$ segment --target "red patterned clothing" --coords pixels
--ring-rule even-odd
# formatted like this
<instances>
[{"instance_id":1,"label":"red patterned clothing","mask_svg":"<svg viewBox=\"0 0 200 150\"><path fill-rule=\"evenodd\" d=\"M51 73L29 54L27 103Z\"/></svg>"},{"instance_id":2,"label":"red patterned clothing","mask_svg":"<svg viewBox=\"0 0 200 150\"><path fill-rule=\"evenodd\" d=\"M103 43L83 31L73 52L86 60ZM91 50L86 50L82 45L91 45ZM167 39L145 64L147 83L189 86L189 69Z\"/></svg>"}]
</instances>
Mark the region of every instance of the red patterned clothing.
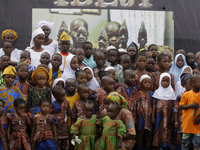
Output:
<instances>
[{"instance_id":1,"label":"red patterned clothing","mask_svg":"<svg viewBox=\"0 0 200 150\"><path fill-rule=\"evenodd\" d=\"M32 145L32 149L35 149L37 145L37 143L39 143L46 140L51 139L53 140L54 139L52 131L53 131L52 126L53 123L56 124L56 120L54 116L50 114L48 116L46 119L43 119L40 114L36 114L33 119L34 120L35 130L34 137Z\"/></svg>"},{"instance_id":2,"label":"red patterned clothing","mask_svg":"<svg viewBox=\"0 0 200 150\"><path fill-rule=\"evenodd\" d=\"M0 146L2 146L4 150L8 150L7 141L6 137L7 129L7 117L5 116L1 116L0 119Z\"/></svg>"},{"instance_id":3,"label":"red patterned clothing","mask_svg":"<svg viewBox=\"0 0 200 150\"><path fill-rule=\"evenodd\" d=\"M22 119L17 118L15 114L7 114L7 116L10 122L11 122L12 132L10 141L9 145L9 149L13 150L14 149L20 149L31 150L30 142L27 132L26 133L27 126L26 121L27 123L27 118L25 117L20 118Z\"/></svg>"},{"instance_id":4,"label":"red patterned clothing","mask_svg":"<svg viewBox=\"0 0 200 150\"><path fill-rule=\"evenodd\" d=\"M101 85L101 81L98 75L99 71L102 70L100 71L106 70L104 69L108 66L104 65L102 65L104 66L100 69L96 67L93 68L94 77L95 77L99 84L100 85Z\"/></svg>"},{"instance_id":5,"label":"red patterned clothing","mask_svg":"<svg viewBox=\"0 0 200 150\"><path fill-rule=\"evenodd\" d=\"M19 82L16 82L15 86L20 89L24 96L27 101L28 99L28 98L30 90L32 87L29 83L20 84Z\"/></svg>"},{"instance_id":6,"label":"red patterned clothing","mask_svg":"<svg viewBox=\"0 0 200 150\"><path fill-rule=\"evenodd\" d=\"M136 100L137 92L138 92L136 88L134 87L130 87L126 84L125 83L120 87L118 88L116 92L120 94L126 99L128 103L127 108L130 112L132 112L134 120L136 121Z\"/></svg>"},{"instance_id":7,"label":"red patterned clothing","mask_svg":"<svg viewBox=\"0 0 200 150\"><path fill-rule=\"evenodd\" d=\"M84 102L79 100L80 101L75 102L72 109L72 113L71 118L77 120L77 118L83 115L84 115Z\"/></svg>"},{"instance_id":8,"label":"red patterned clothing","mask_svg":"<svg viewBox=\"0 0 200 150\"><path fill-rule=\"evenodd\" d=\"M153 142L153 146L160 147L158 146L166 147L170 146L172 142L172 138L173 126L171 123L173 112L173 102L175 101L169 100L164 100L154 99L154 105L156 105L156 123L154 133Z\"/></svg>"},{"instance_id":9,"label":"red patterned clothing","mask_svg":"<svg viewBox=\"0 0 200 150\"><path fill-rule=\"evenodd\" d=\"M159 68L158 62L156 62L154 66L153 71L157 71Z\"/></svg>"}]
</instances>

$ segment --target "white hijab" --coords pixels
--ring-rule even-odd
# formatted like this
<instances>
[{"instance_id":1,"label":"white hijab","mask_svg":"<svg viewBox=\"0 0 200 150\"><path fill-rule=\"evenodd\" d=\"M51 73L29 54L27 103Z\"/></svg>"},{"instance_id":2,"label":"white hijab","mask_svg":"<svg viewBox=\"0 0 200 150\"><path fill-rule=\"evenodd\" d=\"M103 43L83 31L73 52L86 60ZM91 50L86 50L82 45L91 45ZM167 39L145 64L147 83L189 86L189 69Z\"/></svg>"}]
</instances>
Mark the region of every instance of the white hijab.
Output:
<instances>
[{"instance_id":1,"label":"white hijab","mask_svg":"<svg viewBox=\"0 0 200 150\"><path fill-rule=\"evenodd\" d=\"M91 71L92 75L92 78L89 82L88 80L86 84L89 86L90 89L95 90L100 87L100 86L95 77L94 78L93 70L89 67L83 67L85 68L81 69L85 71L85 69L89 69Z\"/></svg>"},{"instance_id":2,"label":"white hijab","mask_svg":"<svg viewBox=\"0 0 200 150\"><path fill-rule=\"evenodd\" d=\"M56 85L59 81L63 81L65 86L65 82L62 78L58 78L54 80L52 88L53 90L53 87L57 86ZM51 95L52 99L52 103L56 100L54 96L53 95L52 93Z\"/></svg>"},{"instance_id":3,"label":"white hijab","mask_svg":"<svg viewBox=\"0 0 200 150\"><path fill-rule=\"evenodd\" d=\"M190 70L191 76L192 74L192 68L189 66L184 66L182 69L181 73L179 77L179 81L176 83L175 88L175 92L176 98L178 95L182 95L185 91L186 90L181 84L181 76L186 68L189 68Z\"/></svg>"},{"instance_id":4,"label":"white hijab","mask_svg":"<svg viewBox=\"0 0 200 150\"><path fill-rule=\"evenodd\" d=\"M39 21L36 26L38 28L42 28L40 27L46 26L50 28L51 31L54 24L54 22L50 22L43 20L41 21Z\"/></svg>"},{"instance_id":5,"label":"white hijab","mask_svg":"<svg viewBox=\"0 0 200 150\"><path fill-rule=\"evenodd\" d=\"M115 72L115 68L111 66L109 66L105 68L105 71L114 70Z\"/></svg>"},{"instance_id":6,"label":"white hijab","mask_svg":"<svg viewBox=\"0 0 200 150\"><path fill-rule=\"evenodd\" d=\"M31 48L35 45L34 40L34 39L37 35L42 34L45 36L45 34L41 28L37 28L39 29L34 30L32 34L32 37L30 42L30 46Z\"/></svg>"},{"instance_id":7,"label":"white hijab","mask_svg":"<svg viewBox=\"0 0 200 150\"><path fill-rule=\"evenodd\" d=\"M174 91L171 85L171 77L169 73L163 73L160 75L159 84L159 88L154 92L153 97L158 99L165 100L176 100L175 92ZM169 86L166 88L162 87L161 82L163 78L164 77L166 76L169 77L170 81L169 82Z\"/></svg>"},{"instance_id":8,"label":"white hijab","mask_svg":"<svg viewBox=\"0 0 200 150\"><path fill-rule=\"evenodd\" d=\"M71 55L73 54L69 55L66 57L66 62L65 67L63 71L63 73L61 77L65 82L68 78L74 78L72 79L76 80L75 73L76 71L71 68L70 63L73 57L76 57L76 55Z\"/></svg>"}]
</instances>

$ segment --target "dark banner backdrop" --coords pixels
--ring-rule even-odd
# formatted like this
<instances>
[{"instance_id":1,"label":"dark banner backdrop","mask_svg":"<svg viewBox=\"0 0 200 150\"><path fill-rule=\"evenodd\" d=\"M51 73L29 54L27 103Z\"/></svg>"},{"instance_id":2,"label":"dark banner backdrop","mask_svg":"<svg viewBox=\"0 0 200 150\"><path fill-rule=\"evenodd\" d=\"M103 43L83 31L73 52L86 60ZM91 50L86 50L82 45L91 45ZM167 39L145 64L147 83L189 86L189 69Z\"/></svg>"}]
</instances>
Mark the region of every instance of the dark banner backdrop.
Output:
<instances>
[{"instance_id":1,"label":"dark banner backdrop","mask_svg":"<svg viewBox=\"0 0 200 150\"><path fill-rule=\"evenodd\" d=\"M115 15L109 13L115 13L115 9L120 10L127 11L131 12L131 10L143 11L154 11L158 13L161 11L173 11L174 33L167 32L169 38L170 34L174 34L174 50L184 49L188 52L191 51L195 53L199 51L200 45L200 33L199 35L200 21L199 15L200 11L199 9L200 1L176 0L65 0L16 0L0 0L0 34L4 30L9 28L15 30L18 34L18 39L14 42L14 46L22 50L29 46L32 30L36 28L33 24L33 21L37 21L40 17L35 15L33 19L33 10L46 9L55 8L59 9L63 8L72 9L97 9L109 12L107 19L107 21L112 21L114 17L116 21ZM0 45L3 45L2 40L0 40ZM67 18L62 18L67 22ZM39 15L43 16L42 11ZM50 22L51 20L46 19Z\"/></svg>"}]
</instances>

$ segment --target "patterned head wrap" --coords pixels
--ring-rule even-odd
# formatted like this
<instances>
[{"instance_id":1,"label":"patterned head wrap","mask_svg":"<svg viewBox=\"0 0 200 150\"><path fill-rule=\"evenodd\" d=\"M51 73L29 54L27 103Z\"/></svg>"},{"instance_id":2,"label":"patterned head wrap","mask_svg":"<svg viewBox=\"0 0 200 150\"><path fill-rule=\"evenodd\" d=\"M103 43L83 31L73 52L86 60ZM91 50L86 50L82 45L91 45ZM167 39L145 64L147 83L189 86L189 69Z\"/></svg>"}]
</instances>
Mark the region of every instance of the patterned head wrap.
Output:
<instances>
[{"instance_id":1,"label":"patterned head wrap","mask_svg":"<svg viewBox=\"0 0 200 150\"><path fill-rule=\"evenodd\" d=\"M126 100L123 96L116 92L112 92L106 97L108 98L114 102L116 102L121 105L122 108L126 108L127 104L128 104Z\"/></svg>"},{"instance_id":2,"label":"patterned head wrap","mask_svg":"<svg viewBox=\"0 0 200 150\"><path fill-rule=\"evenodd\" d=\"M37 76L41 73L45 74L47 82L49 79L49 74L47 70L48 69L46 69L43 67L40 67L36 68L33 72L31 77L32 81L36 84L36 80Z\"/></svg>"},{"instance_id":3,"label":"patterned head wrap","mask_svg":"<svg viewBox=\"0 0 200 150\"><path fill-rule=\"evenodd\" d=\"M16 76L17 73L15 67L11 66L9 66L5 68L3 72L3 75L7 75L7 74Z\"/></svg>"},{"instance_id":4,"label":"patterned head wrap","mask_svg":"<svg viewBox=\"0 0 200 150\"><path fill-rule=\"evenodd\" d=\"M64 31L63 31L60 37L60 40L69 41L70 41L70 38L68 34Z\"/></svg>"},{"instance_id":5,"label":"patterned head wrap","mask_svg":"<svg viewBox=\"0 0 200 150\"><path fill-rule=\"evenodd\" d=\"M181 84L184 88L184 84L186 83L186 81L190 79L191 75L189 74L184 75L181 79Z\"/></svg>"},{"instance_id":6,"label":"patterned head wrap","mask_svg":"<svg viewBox=\"0 0 200 150\"><path fill-rule=\"evenodd\" d=\"M17 34L14 30L8 29L6 31L5 29L2 33L2 37L1 35L2 40L4 40L4 38L8 33L12 33L14 37L14 41L15 40L18 38Z\"/></svg>"}]
</instances>

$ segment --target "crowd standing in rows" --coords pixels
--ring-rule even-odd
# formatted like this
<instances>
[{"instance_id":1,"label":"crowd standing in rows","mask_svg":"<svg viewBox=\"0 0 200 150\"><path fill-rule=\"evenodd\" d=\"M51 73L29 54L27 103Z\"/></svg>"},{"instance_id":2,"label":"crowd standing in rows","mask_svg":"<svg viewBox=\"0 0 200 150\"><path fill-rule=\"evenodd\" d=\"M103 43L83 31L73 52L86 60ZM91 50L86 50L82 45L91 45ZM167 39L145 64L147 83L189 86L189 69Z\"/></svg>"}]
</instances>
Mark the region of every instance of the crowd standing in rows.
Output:
<instances>
[{"instance_id":1,"label":"crowd standing in rows","mask_svg":"<svg viewBox=\"0 0 200 150\"><path fill-rule=\"evenodd\" d=\"M129 45L127 49L118 49L113 46L108 46L105 50L101 49L94 51L92 43L88 42L83 43L82 48L76 48L70 54L70 37L64 30L61 34L59 44L48 37L54 24L46 21L41 21L37 24L37 28L32 34L30 45L27 49L22 51L13 47L13 42L17 37L17 33L10 29L3 31L2 35L3 45L0 51L0 149L5 150L35 149L40 150L46 149L51 150L67 150L71 149L80 150L115 150L120 149L124 150L141 149L190 149L188 148L200 149L200 111L199 107L200 91L200 51L194 55L191 51L185 55L185 51L181 49L176 52L173 63L171 53L165 51L159 54L158 48L155 44L151 44L148 49L140 51L134 41Z\"/></svg>"}]
</instances>

